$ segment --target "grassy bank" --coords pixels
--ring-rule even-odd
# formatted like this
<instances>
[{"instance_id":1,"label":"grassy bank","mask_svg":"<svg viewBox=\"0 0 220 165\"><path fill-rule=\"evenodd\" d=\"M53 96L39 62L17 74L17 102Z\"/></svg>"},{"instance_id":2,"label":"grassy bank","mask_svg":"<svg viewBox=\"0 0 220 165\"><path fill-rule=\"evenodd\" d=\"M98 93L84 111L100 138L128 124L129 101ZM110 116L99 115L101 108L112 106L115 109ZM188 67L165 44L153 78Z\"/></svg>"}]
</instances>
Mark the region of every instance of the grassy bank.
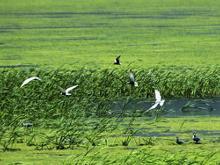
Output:
<instances>
[{"instance_id":1,"label":"grassy bank","mask_svg":"<svg viewBox=\"0 0 220 165\"><path fill-rule=\"evenodd\" d=\"M60 164L134 164L138 162L144 164L148 163L159 164L217 164L220 162L219 137L219 117L197 117L161 118L156 121L150 119L150 118L145 117L143 118L124 118L113 131L107 130L103 132L96 131L100 126L87 129L81 132L83 136L79 136L84 140L79 144L73 144L70 149L67 144L65 149L56 149L56 143L52 141L52 138L65 137L70 137L66 132L62 131L62 125L58 125L52 129L53 128L42 129L42 126L35 126L32 128L25 128L19 127L17 137L14 144L11 146L11 150L4 152L0 151L0 160L1 164L21 163L26 164L32 163L37 164L52 164L50 163ZM196 130L201 140L201 144L194 144L192 140L192 132ZM181 145L176 145L175 140L176 135L185 140L185 144ZM69 126L75 134L74 138L79 138L77 134L80 130L73 130L77 125L71 126ZM95 146L86 136L95 138ZM41 141L48 144L42 147L39 145ZM126 146L124 142L128 140L128 145ZM117 122L112 118L113 124ZM49 145L48 138L51 140ZM68 144L68 140L64 143ZM83 124L88 123L84 121ZM35 134L34 138L31 137Z\"/></svg>"}]
</instances>

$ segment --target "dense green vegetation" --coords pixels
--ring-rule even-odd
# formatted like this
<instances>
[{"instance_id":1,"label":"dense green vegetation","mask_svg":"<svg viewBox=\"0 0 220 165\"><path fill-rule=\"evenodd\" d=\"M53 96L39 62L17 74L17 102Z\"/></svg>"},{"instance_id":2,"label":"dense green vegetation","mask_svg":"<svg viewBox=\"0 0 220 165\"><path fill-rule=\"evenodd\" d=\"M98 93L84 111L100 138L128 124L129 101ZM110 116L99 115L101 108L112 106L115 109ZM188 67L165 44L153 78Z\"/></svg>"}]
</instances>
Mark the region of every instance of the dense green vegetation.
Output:
<instances>
[{"instance_id":1,"label":"dense green vegetation","mask_svg":"<svg viewBox=\"0 0 220 165\"><path fill-rule=\"evenodd\" d=\"M74 92L72 98L77 99L76 101L87 99L91 101L97 100L101 98L114 100L128 97L139 98L154 97L154 89L160 90L164 97L168 98L173 97L212 97L220 95L220 74L219 76L220 67L199 67L195 68L185 67L153 67L146 69L137 69L133 70L137 81L139 84L139 88L132 88L128 83L129 78L128 76L129 70L116 68L117 69L104 69L100 70L92 69L85 69L85 68L74 70L60 70L30 69L22 70L18 69L10 70L8 69L0 70L0 73L2 78L0 82L1 87L0 92L2 95L0 96L2 101L6 99L22 99L23 96L26 101L30 100L34 102L37 100L49 103L55 101L62 99L58 86L65 88L69 87L69 86L78 84L79 88ZM32 83L25 88L20 88L21 83L27 78L32 76L39 76L44 81L40 82L36 82ZM14 107L13 102L7 103L13 107ZM70 98L71 102L75 101ZM24 107L28 104L24 103Z\"/></svg>"},{"instance_id":2,"label":"dense green vegetation","mask_svg":"<svg viewBox=\"0 0 220 165\"><path fill-rule=\"evenodd\" d=\"M0 7L0 164L123 164L172 164L176 165L183 164L220 164L220 118L217 116L189 117L166 118L162 115L171 109L161 108L145 113L147 108L126 110L128 103L134 100L149 100L154 101L154 90L158 89L168 105L168 98L211 98L220 96L220 46L220 23L220 2L215 0L193 0L189 1L173 0L124 0L120 1L112 0L105 1L100 0L0 0ZM60 94L59 86L66 88L77 84L79 85L68 98ZM132 69L139 85L136 89L128 84L128 73ZM19 87L26 78L38 75L43 81L34 81L23 88ZM192 140L192 134L195 130L201 138L201 144L194 144ZM114 57L121 54L122 66L113 65ZM179 146L174 142L177 135L187 143ZM121 102L116 112L112 107L114 102ZM29 63L29 67L11 68L18 65L24 66Z\"/></svg>"},{"instance_id":3,"label":"dense green vegetation","mask_svg":"<svg viewBox=\"0 0 220 165\"><path fill-rule=\"evenodd\" d=\"M0 127L1 131L0 138L0 147L2 151L15 151L10 154L8 152L0 154L4 157L11 154L8 158L1 158L2 163L17 162L28 162L35 161L39 154L45 155L39 163L47 164L51 159L46 157L52 155L57 158L57 155L61 155L60 163L70 164L72 162L96 164L101 162L118 164L123 163L132 164L137 161L145 163L156 162L177 164L191 162L191 163L206 162L219 162L219 150L210 150L211 146L219 146L219 137L215 134L211 135L213 131L218 131L220 121L218 117L197 118L192 120L192 118L160 118L163 109L154 111L145 115L144 110L126 112L122 106L119 113L115 113L111 108L112 103L119 99L125 106L129 100L138 98L146 99L154 97L154 89L159 89L165 98L174 97L211 97L219 95L219 67L189 68L191 67L158 67L153 67L146 69L133 70L140 87L134 88L128 84L128 70L118 69L104 69L100 70L92 69L63 70L27 69L2 69L0 72L2 78L0 82L0 97L1 101L0 108ZM61 95L58 86L66 87L79 84L79 87L73 91L71 96L67 97ZM190 140L193 130L200 132L203 137L203 144L199 145L192 144ZM41 77L43 81L38 81L32 82L23 88L20 88L22 81L27 78L36 75ZM181 149L175 146L175 136L180 136L189 140ZM25 128L24 123L30 123L34 125L30 128ZM30 156L23 158L25 151ZM170 133L170 137L165 136L167 132ZM209 159L204 157L204 155L210 155ZM60 152L55 150L66 150ZM158 157L161 153L164 156ZM11 158L14 156L19 158Z\"/></svg>"},{"instance_id":4,"label":"dense green vegetation","mask_svg":"<svg viewBox=\"0 0 220 165\"><path fill-rule=\"evenodd\" d=\"M131 66L146 68L146 67L158 65L216 65L220 60L220 49L219 45L220 39L219 35L220 9L220 2L215 0L194 0L190 1L172 0L138 0L134 1L130 0L117 1L113 0L104 1L100 0L79 1L71 0L65 0L61 1L53 0L1 0L0 5L0 65L19 64L35 64L43 66L50 66L70 68L84 66L92 68L106 68L113 67L112 63L116 55L122 55L122 67L127 67L131 62Z\"/></svg>"}]
</instances>

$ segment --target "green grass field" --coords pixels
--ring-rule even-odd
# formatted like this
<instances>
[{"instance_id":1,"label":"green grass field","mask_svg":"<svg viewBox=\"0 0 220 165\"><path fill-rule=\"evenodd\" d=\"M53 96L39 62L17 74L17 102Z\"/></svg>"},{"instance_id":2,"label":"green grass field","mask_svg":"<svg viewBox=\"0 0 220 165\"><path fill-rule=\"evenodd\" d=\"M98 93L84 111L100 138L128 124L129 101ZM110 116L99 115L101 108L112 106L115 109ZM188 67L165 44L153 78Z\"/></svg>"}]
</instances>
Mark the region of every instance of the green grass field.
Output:
<instances>
[{"instance_id":1,"label":"green grass field","mask_svg":"<svg viewBox=\"0 0 220 165\"><path fill-rule=\"evenodd\" d=\"M95 68L106 68L113 67L112 63L116 55L122 55L123 68L130 64L134 67L146 67L158 65L214 65L219 64L220 60L220 36L220 2L213 0L208 1L204 0L194 0L190 1L172 0L165 1L161 0L138 0L134 1L130 0L119 1L111 0L107 1L99 0L79 1L71 0L73 1L65 0L61 1L55 0L0 0L0 65L29 64L35 64L43 66L61 67L72 68L85 66Z\"/></svg>"},{"instance_id":2,"label":"green grass field","mask_svg":"<svg viewBox=\"0 0 220 165\"><path fill-rule=\"evenodd\" d=\"M0 123L0 164L68 164L91 165L114 164L118 165L125 164L132 165L137 164L180 165L197 164L207 165L220 164L220 116L188 116L164 117L161 112L173 110L164 108L170 104L169 98L179 99L200 98L207 109L201 109L209 114L220 110L210 106L214 104L219 105L220 87L220 1L214 0L192 0L188 1L178 0L39 0L0 0ZM148 107L126 111L129 102L135 100L154 102L154 89L158 89L165 100L165 107L149 113L143 113ZM61 95L58 86L65 88L77 84L79 85L69 98ZM128 69L132 69L139 86L133 89L128 83ZM43 81L32 82L24 87L20 88L21 83L30 76L39 76ZM194 144L192 140L192 134L195 130L201 138L201 144ZM17 65L36 65L40 68L23 68L15 69L9 68ZM117 55L121 55L122 66L112 65ZM178 146L175 142L177 135L186 143ZM116 114L112 107L117 102L121 103ZM28 123L34 124L32 128L25 128L23 124ZM211 99L216 98L207 102L207 98Z\"/></svg>"},{"instance_id":3,"label":"green grass field","mask_svg":"<svg viewBox=\"0 0 220 165\"><path fill-rule=\"evenodd\" d=\"M211 165L220 163L220 155L219 130L215 130L220 127L219 117L190 117L178 118L161 118L157 121L153 121L148 118L138 118L129 126L140 136L132 136L128 146L123 146L122 142L126 140L131 134L125 133L127 126L131 120L130 118L126 118L117 129L110 133L104 133L103 139L99 139L97 146L93 147L90 143L89 145L76 146L72 149L61 150L51 149L48 150L46 146L43 150L36 150L36 146L27 146L27 142L33 132L41 132L38 127L33 129L34 130L29 131L24 128L20 128L20 131L30 132L25 136L18 138L19 143L14 144L13 149L21 149L7 152L0 152L0 163L5 164L78 164L134 164L138 162L142 164L154 163L159 164L209 164ZM201 144L195 144L192 140L192 133L194 128L196 128L199 137L201 137ZM176 135L185 140L185 144L181 145L176 145L175 140ZM51 129L47 129L42 131L47 134L52 133ZM151 134L149 133L158 134L158 136L147 136L144 134ZM36 136L36 139L31 142L35 144L40 136ZM92 136L93 132L89 132ZM107 140L107 143L103 140Z\"/></svg>"}]
</instances>

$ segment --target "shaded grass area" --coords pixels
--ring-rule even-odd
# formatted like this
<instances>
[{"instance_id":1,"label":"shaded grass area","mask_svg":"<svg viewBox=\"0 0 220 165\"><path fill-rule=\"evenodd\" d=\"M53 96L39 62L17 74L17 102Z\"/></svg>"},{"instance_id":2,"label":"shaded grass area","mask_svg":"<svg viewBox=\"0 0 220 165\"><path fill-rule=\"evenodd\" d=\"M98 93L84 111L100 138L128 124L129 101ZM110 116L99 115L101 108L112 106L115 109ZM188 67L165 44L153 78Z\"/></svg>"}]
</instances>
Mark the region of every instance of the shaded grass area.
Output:
<instances>
[{"instance_id":1,"label":"shaded grass area","mask_svg":"<svg viewBox=\"0 0 220 165\"><path fill-rule=\"evenodd\" d=\"M220 18L219 2L214 0L208 1L198 1L184 2L177 0L170 0L165 2L161 0L149 1L140 0L134 1L128 0L120 2L112 0L103 2L99 0L91 1L58 1L46 0L34 1L22 0L18 2L14 0L2 0L0 6L0 31L1 35L0 42L0 65L31 64L36 64L44 67L47 66L71 68L85 66L91 68L109 68L114 67L112 64L116 55L122 55L122 67L128 67L129 64L134 67L146 68L151 66L160 65L186 65L190 66L207 65L212 65L219 61L219 42L220 26L219 22Z\"/></svg>"},{"instance_id":2,"label":"shaded grass area","mask_svg":"<svg viewBox=\"0 0 220 165\"><path fill-rule=\"evenodd\" d=\"M42 151L33 146L27 146L25 138L27 137L20 137L13 146L13 148L18 150L4 152L0 152L1 164L17 163L30 164L28 163L41 164L49 164L53 163L58 164L95 164L99 163L112 164L133 164L138 163L177 164L181 163L184 164L192 163L196 164L218 164L220 161L220 153L219 146L220 142L219 135L210 134L211 130L216 130L220 132L219 117L190 117L168 118L160 118L156 121L146 117L135 118L134 122L129 127L139 131L141 127L146 129L140 130L145 133L156 132L161 136L139 136L139 137L126 133L128 126L127 124L131 123L132 118L124 118L113 132L106 132L105 138L99 138L100 141L97 146L93 146L90 143L82 145L76 146L72 149L58 150L44 148ZM200 144L193 144L192 137L192 131L197 131L198 136L202 139ZM182 145L176 145L175 140L176 135L183 139L184 139L186 143ZM47 132L48 135L51 130L34 127L32 131L40 133L41 132ZM123 146L123 142L128 136L132 139L129 141L128 146ZM166 132L174 134L171 136L166 136ZM24 128L19 128L24 131L28 130ZM89 134L93 135L92 130ZM207 133L203 131L207 129ZM114 135L121 135L119 136L112 136ZM22 138L24 141L20 142ZM107 138L107 143L105 142Z\"/></svg>"}]
</instances>

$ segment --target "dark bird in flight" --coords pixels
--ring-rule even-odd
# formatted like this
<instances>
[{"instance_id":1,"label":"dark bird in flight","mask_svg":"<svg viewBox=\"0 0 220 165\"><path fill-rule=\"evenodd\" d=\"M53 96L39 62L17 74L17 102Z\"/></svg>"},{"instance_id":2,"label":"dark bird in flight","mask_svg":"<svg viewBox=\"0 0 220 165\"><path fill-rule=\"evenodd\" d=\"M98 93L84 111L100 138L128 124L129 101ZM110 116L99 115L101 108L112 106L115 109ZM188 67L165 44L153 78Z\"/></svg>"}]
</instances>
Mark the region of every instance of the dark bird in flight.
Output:
<instances>
[{"instance_id":1,"label":"dark bird in flight","mask_svg":"<svg viewBox=\"0 0 220 165\"><path fill-rule=\"evenodd\" d=\"M121 65L120 60L120 55L117 57L116 58L114 62L115 65Z\"/></svg>"}]
</instances>

